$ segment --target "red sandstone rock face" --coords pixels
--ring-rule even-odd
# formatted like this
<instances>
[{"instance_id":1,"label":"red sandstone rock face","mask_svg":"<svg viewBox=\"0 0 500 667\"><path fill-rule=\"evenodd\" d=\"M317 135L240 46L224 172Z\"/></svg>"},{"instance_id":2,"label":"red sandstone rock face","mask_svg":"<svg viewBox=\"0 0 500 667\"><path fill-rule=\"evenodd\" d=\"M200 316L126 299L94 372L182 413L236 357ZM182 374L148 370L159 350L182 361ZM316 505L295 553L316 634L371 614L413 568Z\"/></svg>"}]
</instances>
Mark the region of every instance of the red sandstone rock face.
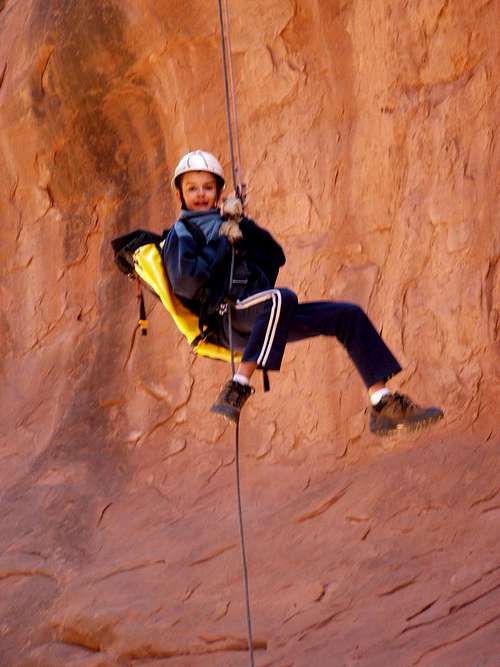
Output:
<instances>
[{"instance_id":1,"label":"red sandstone rock face","mask_svg":"<svg viewBox=\"0 0 500 667\"><path fill-rule=\"evenodd\" d=\"M256 393L242 419L243 483L257 665L275 667L414 665L494 667L500 663L500 618L498 368L499 275L498 2L429 0L417 3L273 0L249 3L231 2L242 150L250 192L249 211L281 240L289 258L279 282L295 287L301 298L349 299L364 306L406 368L397 384L420 400L442 403L447 420L429 434L382 443L368 434L362 386L340 346L323 339L291 346L270 395ZM160 231L174 220L175 208L168 182L179 155L197 146L213 150L229 165L215 3L7 0L0 3L0 191L2 234L2 410L0 572L0 662L3 667L114 667L119 665L185 667L248 665L235 506L232 429L206 412L228 368L193 356L158 303L148 299L152 332L146 340L136 335L135 291L113 267L109 239L138 226Z\"/></svg>"}]
</instances>

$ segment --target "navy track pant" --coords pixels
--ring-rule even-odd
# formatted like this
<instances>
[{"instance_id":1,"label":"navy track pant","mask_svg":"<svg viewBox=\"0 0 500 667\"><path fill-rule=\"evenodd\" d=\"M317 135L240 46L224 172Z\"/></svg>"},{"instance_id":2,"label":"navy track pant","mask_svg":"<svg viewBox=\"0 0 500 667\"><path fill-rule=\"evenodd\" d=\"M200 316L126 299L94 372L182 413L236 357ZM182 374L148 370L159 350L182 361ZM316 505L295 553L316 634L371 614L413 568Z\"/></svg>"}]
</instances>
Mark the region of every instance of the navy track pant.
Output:
<instances>
[{"instance_id":1,"label":"navy track pant","mask_svg":"<svg viewBox=\"0 0 500 667\"><path fill-rule=\"evenodd\" d=\"M322 301L299 303L296 294L288 288L274 288L250 296L236 303L231 310L233 343L234 349L243 352L243 361L250 361L267 370L279 370L287 343L320 335L333 336L342 342L367 388L380 381L384 382L400 371L401 367L382 339L365 313L359 306L346 302ZM226 346L229 341L228 318L224 316L224 337Z\"/></svg>"}]
</instances>

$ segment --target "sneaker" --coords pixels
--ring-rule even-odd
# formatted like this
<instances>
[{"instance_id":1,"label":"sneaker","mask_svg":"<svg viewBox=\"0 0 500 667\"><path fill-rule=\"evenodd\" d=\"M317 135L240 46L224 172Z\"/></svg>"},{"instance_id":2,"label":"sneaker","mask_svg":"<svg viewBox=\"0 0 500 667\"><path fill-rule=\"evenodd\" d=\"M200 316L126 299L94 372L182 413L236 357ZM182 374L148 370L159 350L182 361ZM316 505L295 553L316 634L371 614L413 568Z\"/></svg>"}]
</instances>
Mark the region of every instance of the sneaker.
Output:
<instances>
[{"instance_id":1,"label":"sneaker","mask_svg":"<svg viewBox=\"0 0 500 667\"><path fill-rule=\"evenodd\" d=\"M222 389L217 399L210 409L210 411L221 415L234 422L238 421L241 409L249 397L254 391L253 387L229 380Z\"/></svg>"},{"instance_id":2,"label":"sneaker","mask_svg":"<svg viewBox=\"0 0 500 667\"><path fill-rule=\"evenodd\" d=\"M440 408L434 407L423 408L414 403L408 396L398 393L394 393L384 397L377 406L372 408L370 419L370 432L380 435L387 435L401 431L414 431L419 430L443 418L444 414Z\"/></svg>"}]
</instances>

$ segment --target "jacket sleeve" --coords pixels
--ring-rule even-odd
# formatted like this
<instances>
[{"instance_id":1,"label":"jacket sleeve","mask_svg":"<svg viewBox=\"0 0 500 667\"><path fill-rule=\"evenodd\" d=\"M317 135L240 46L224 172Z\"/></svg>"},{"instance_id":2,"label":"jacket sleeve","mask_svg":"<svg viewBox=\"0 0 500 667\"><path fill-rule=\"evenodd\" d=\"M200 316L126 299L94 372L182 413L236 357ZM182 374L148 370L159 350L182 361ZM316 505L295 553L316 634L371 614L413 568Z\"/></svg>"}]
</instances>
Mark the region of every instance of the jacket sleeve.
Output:
<instances>
[{"instance_id":1,"label":"jacket sleeve","mask_svg":"<svg viewBox=\"0 0 500 667\"><path fill-rule=\"evenodd\" d=\"M280 267L285 264L286 258L282 248L268 231L259 226L252 220L248 218L243 218L240 223L240 227L242 232L248 254L255 263L262 268L270 280L273 285L275 283Z\"/></svg>"},{"instance_id":2,"label":"jacket sleeve","mask_svg":"<svg viewBox=\"0 0 500 667\"><path fill-rule=\"evenodd\" d=\"M190 234L178 236L173 228L169 234L163 248L163 261L174 293L181 297L189 299L195 299L198 292L207 282L213 273L224 260L230 249L230 244L225 236L218 237L200 248Z\"/></svg>"}]
</instances>

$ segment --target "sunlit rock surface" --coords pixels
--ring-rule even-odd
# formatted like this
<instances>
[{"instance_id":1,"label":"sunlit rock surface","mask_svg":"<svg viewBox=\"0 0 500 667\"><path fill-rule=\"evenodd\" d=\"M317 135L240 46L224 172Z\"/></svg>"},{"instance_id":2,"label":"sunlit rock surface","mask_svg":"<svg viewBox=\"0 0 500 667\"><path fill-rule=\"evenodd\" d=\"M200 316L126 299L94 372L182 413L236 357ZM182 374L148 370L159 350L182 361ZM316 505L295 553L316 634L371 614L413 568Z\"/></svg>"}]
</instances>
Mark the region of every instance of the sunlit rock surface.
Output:
<instances>
[{"instance_id":1,"label":"sunlit rock surface","mask_svg":"<svg viewBox=\"0 0 500 667\"><path fill-rule=\"evenodd\" d=\"M363 305L405 368L396 384L419 401L443 405L446 421L426 434L382 442L369 434L363 386L337 342L320 339L289 347L282 373L272 377L272 393L264 395L259 385L242 418L242 479L250 571L256 662L261 667L399 666L496 667L500 664L499 301L499 3L491 0L351 1L232 0L230 7L242 154L249 191L249 213L280 239L289 257L279 283L294 287L302 299L345 299ZM216 3L126 0L0 0L0 15L1 397L0 658L1 667L203 667L248 665L235 495L233 430L207 411L228 371L225 365L193 357L159 303L149 296L150 336L138 336L135 288L114 268L109 240L139 226L159 231L172 224L177 210L168 184L179 155L198 146L216 152L230 173Z\"/></svg>"}]
</instances>

